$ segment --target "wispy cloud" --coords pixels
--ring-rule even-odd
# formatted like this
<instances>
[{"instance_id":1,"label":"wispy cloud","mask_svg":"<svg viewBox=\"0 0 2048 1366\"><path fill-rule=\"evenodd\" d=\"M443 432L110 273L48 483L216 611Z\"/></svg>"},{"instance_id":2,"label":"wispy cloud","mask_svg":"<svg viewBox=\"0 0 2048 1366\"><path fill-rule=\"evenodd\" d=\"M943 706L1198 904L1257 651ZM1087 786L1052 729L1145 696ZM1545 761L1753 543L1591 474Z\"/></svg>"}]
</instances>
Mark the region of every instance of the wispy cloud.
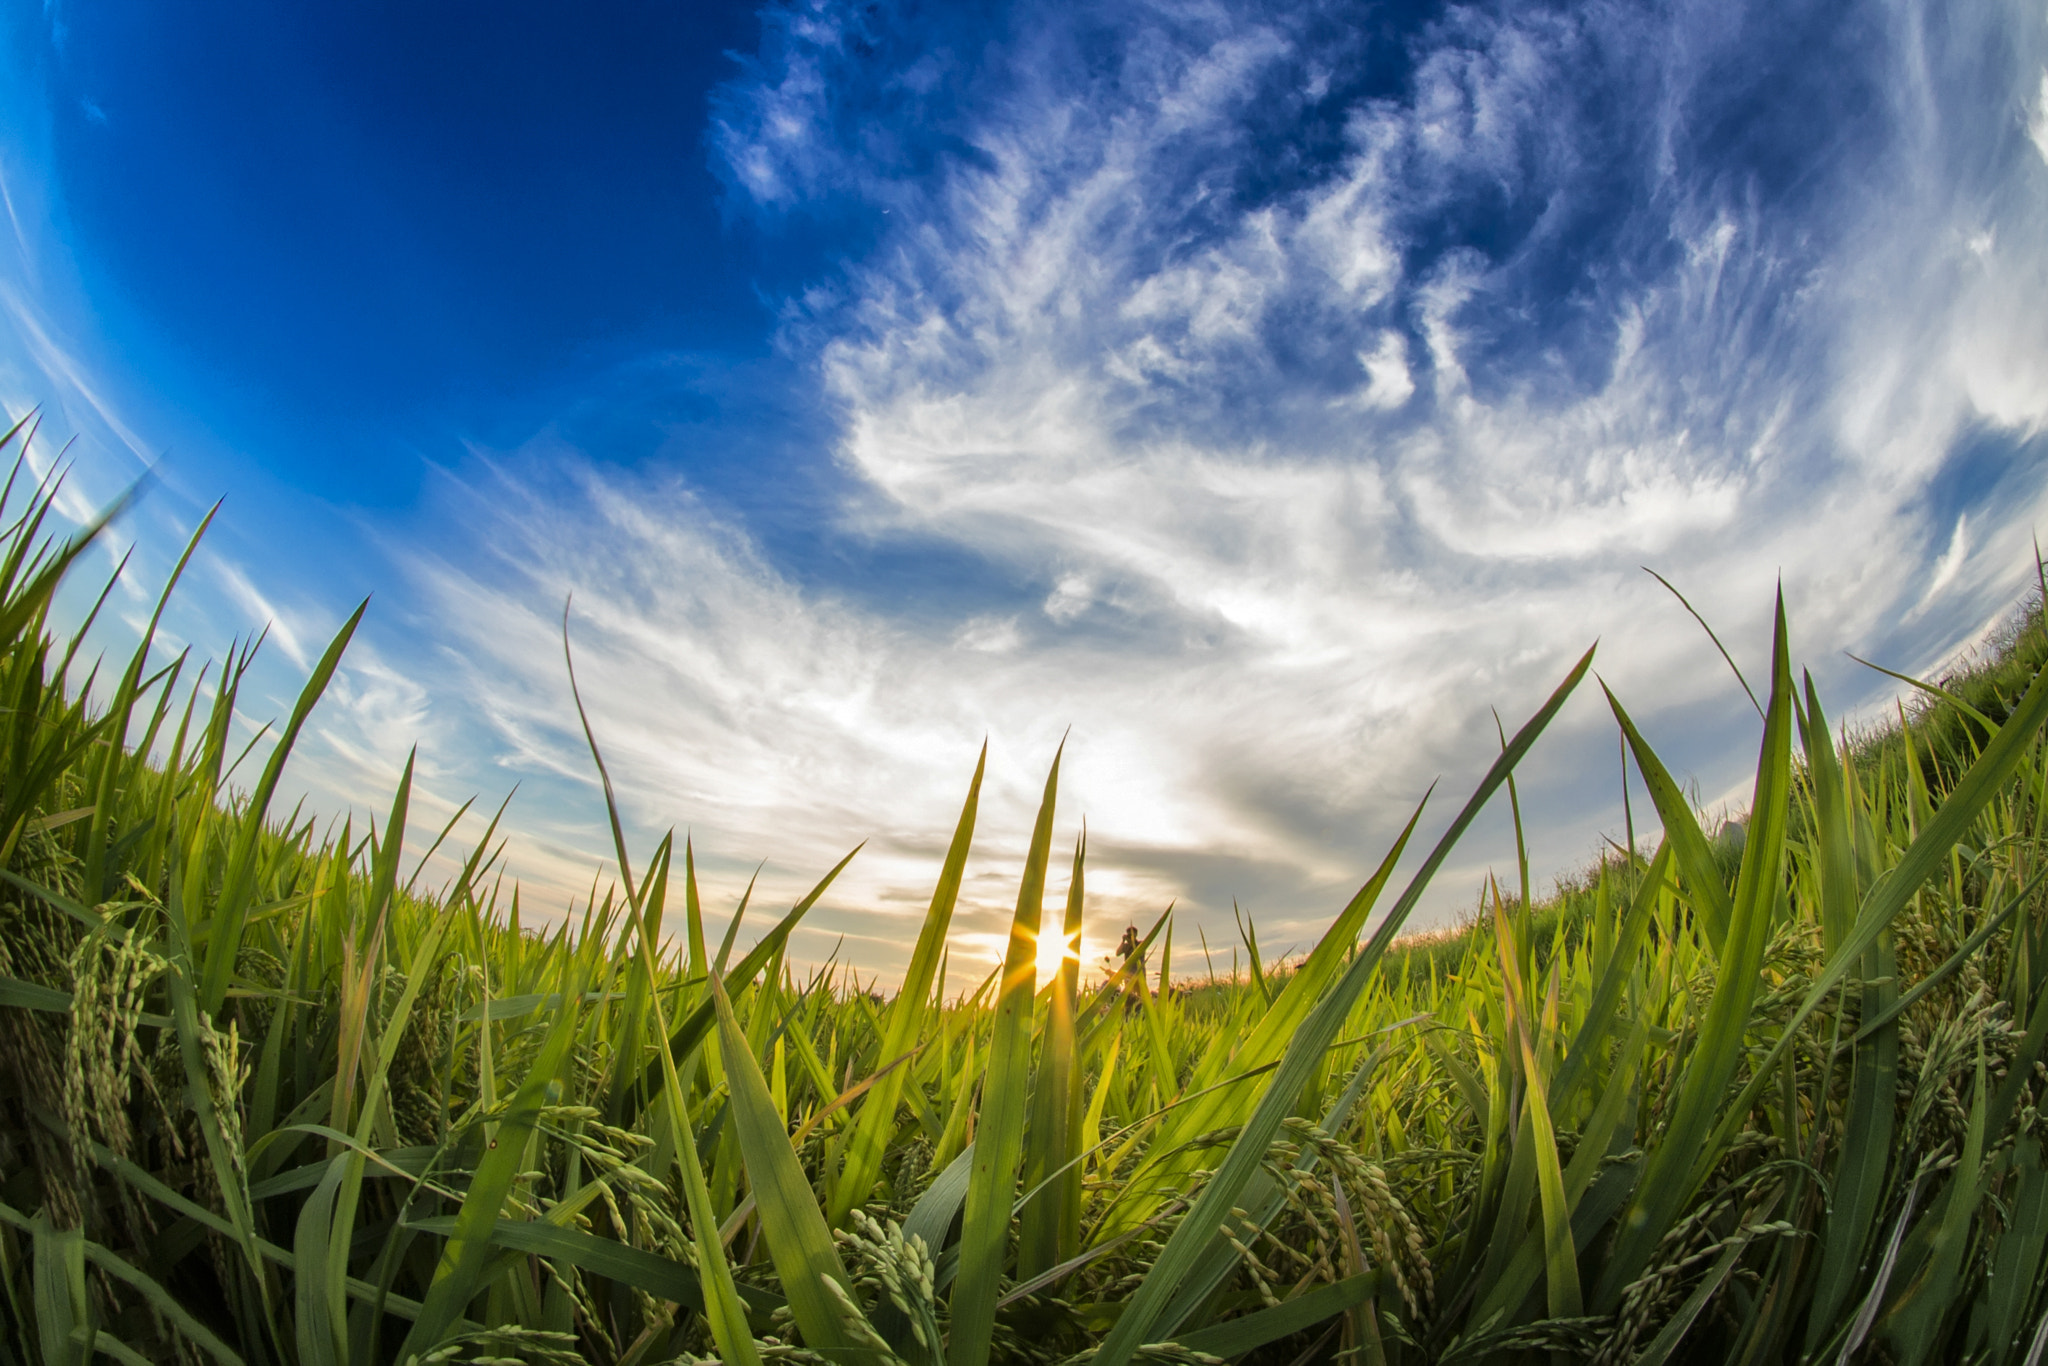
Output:
<instances>
[{"instance_id":1,"label":"wispy cloud","mask_svg":"<svg viewBox=\"0 0 2048 1366\"><path fill-rule=\"evenodd\" d=\"M2041 76L2039 93L2028 118L2027 127L2029 136L2044 162L2048 164L2048 71L2044 71Z\"/></svg>"},{"instance_id":2,"label":"wispy cloud","mask_svg":"<svg viewBox=\"0 0 2048 1366\"><path fill-rule=\"evenodd\" d=\"M1240 896L1286 937L1330 911L1439 770L1463 782L1487 761L1492 708L1524 712L1596 635L1607 677L1715 799L1754 755L1746 708L1692 624L1637 567L1668 572L1753 656L1780 576L1808 658L1853 645L1924 667L2010 604L2043 498L2039 433L2048 410L2048 253L2037 233L2048 185L2013 107L2032 96L2043 49L2041 16L1982 4L1936 27L1916 5L1887 7L1852 68L1729 79L1789 33L1825 48L1844 17L1821 10L1459 8L1417 30L1333 47L1319 17L1245 7L1046 11L994 27L973 61L883 62L914 47L892 19L821 4L770 8L765 52L726 93L715 139L741 212L830 211L836 196L893 206L881 246L795 305L785 335L842 414L840 539L859 547L945 542L992 561L1035 608L996 604L941 621L800 583L677 481L615 475L543 443L495 467L477 501L490 568L418 564L461 644L462 673L518 765L574 773L552 606L573 589L587 694L643 824L689 824L738 867L771 856L780 890L865 835L878 842L815 938L847 932L854 961L887 967L924 897L976 741L991 737L998 781L968 931L995 930L1040 770L1069 722L1068 811L1089 813L1103 930L1170 900L1211 918ZM1611 744L1591 703L1575 711L1529 778L1539 859L1568 866L1618 817ZM2002 453L1964 478L1955 452L1970 439ZM1822 666L1852 702L1875 695L1871 681ZM879 134L865 109L922 110ZM1469 861L1437 904L1468 896Z\"/></svg>"},{"instance_id":3,"label":"wispy cloud","mask_svg":"<svg viewBox=\"0 0 2048 1366\"><path fill-rule=\"evenodd\" d=\"M104 430L146 467L153 459L145 440L133 429L104 394L92 373L51 331L41 310L14 285L0 280L0 306L14 335L20 340L33 374L16 377L16 384L26 390L33 381L42 392L54 394L57 405L89 430ZM35 404L24 395L11 397L10 408L24 411Z\"/></svg>"},{"instance_id":4,"label":"wispy cloud","mask_svg":"<svg viewBox=\"0 0 2048 1366\"><path fill-rule=\"evenodd\" d=\"M288 616L280 611L264 593L256 587L242 567L222 558L209 556L208 561L230 598L255 624L255 629L279 647L300 671L309 670L312 662L301 640L301 635Z\"/></svg>"}]
</instances>

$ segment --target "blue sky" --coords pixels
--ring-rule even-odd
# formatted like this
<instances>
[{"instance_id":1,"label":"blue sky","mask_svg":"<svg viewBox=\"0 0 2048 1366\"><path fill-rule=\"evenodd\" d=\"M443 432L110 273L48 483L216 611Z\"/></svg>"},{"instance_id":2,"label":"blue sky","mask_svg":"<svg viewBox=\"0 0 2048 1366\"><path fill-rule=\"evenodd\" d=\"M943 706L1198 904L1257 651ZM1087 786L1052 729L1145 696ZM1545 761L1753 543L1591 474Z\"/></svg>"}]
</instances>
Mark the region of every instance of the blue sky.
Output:
<instances>
[{"instance_id":1,"label":"blue sky","mask_svg":"<svg viewBox=\"0 0 2048 1366\"><path fill-rule=\"evenodd\" d=\"M1706 640L1641 566L1679 583L1754 669L1782 575L1799 650L1843 714L1873 715L1894 693L1842 652L1930 670L1981 640L2022 593L2048 484L2048 13L2020 4L633 4L11 6L1 20L0 404L42 410L45 452L72 438L74 513L154 466L159 481L121 530L138 547L130 619L207 504L228 500L171 626L206 652L271 623L252 722L283 706L308 660L364 593L374 607L294 775L321 810L373 809L417 740L431 813L517 785L512 865L539 906L581 895L603 855L601 807L569 708L558 623L571 594L584 687L637 836L692 830L715 897L734 897L753 867L785 899L862 838L872 841L798 948L887 974L904 953L982 738L992 774L959 942L974 959L1006 912L1037 783L1070 726L1062 833L1091 829L1091 942L1174 901L1221 946L1237 899L1281 946L1313 937L1438 774L1456 794L1488 761L1495 706L1513 723L1597 636L1601 669L1708 805L1736 797L1756 744L1754 715ZM1525 798L1539 874L1581 864L1622 820L1612 724L1590 695L1568 712L1527 772ZM1452 916L1511 849L1496 818L1444 873L1430 915Z\"/></svg>"}]
</instances>

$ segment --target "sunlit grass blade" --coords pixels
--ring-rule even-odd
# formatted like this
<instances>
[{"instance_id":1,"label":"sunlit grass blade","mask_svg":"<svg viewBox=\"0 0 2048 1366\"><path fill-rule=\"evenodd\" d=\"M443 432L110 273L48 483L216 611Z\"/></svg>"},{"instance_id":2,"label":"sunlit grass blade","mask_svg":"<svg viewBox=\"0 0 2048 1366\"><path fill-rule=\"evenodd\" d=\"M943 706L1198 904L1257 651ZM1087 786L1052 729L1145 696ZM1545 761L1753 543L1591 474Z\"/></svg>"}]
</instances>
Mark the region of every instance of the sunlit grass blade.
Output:
<instances>
[{"instance_id":1,"label":"sunlit grass blade","mask_svg":"<svg viewBox=\"0 0 2048 1366\"><path fill-rule=\"evenodd\" d=\"M897 996L887 1009L879 1054L881 1060L898 1058L912 1046L925 1022L932 986L944 948L973 836L987 748L984 744L933 895ZM856 1115L844 1165L832 1183L829 1219L835 1227L843 1223L849 1210L865 1201L872 1191L896 1125L896 1115L906 1076L896 1075L879 1081Z\"/></svg>"},{"instance_id":2,"label":"sunlit grass blade","mask_svg":"<svg viewBox=\"0 0 2048 1366\"><path fill-rule=\"evenodd\" d=\"M654 937L644 915L635 918L636 956L654 1026L653 1038L663 1111L681 1172L685 1204L698 1264L707 1323L723 1361L732 1366L758 1366L760 1358L719 1232L719 1222L703 1170L687 1108L685 1092L673 1053L656 970Z\"/></svg>"},{"instance_id":3,"label":"sunlit grass blade","mask_svg":"<svg viewBox=\"0 0 2048 1366\"><path fill-rule=\"evenodd\" d=\"M1237 1269L1241 1259L1238 1246L1224 1239L1212 1240L1201 1258L1159 1318L1159 1331L1178 1336L1185 1325L1194 1319ZM1321 1119L1318 1127L1324 1134L1335 1138L1347 1129L1358 1101L1385 1059L1384 1048L1369 1056L1357 1069ZM1240 1195L1245 1216L1239 1222L1244 1229L1265 1229L1283 1211L1287 1193L1262 1169L1247 1183ZM1306 1173L1317 1164L1313 1149L1297 1159L1296 1169ZM1396 1029L1421 1021L1416 1017L1391 1027Z\"/></svg>"},{"instance_id":4,"label":"sunlit grass blade","mask_svg":"<svg viewBox=\"0 0 2048 1366\"><path fill-rule=\"evenodd\" d=\"M1582 1022L1551 1084L1551 1104L1567 1108L1574 1101L1576 1087L1587 1077L1587 1068L1597 1056L1606 1037L1620 1020L1624 992L1633 973L1656 906L1672 864L1672 844L1667 840L1657 850L1615 937L1606 968L1585 1011Z\"/></svg>"},{"instance_id":5,"label":"sunlit grass blade","mask_svg":"<svg viewBox=\"0 0 2048 1366\"><path fill-rule=\"evenodd\" d=\"M791 933L860 850L858 846L849 852L736 964L722 974L725 988L729 993L741 990L781 956ZM708 993L677 1026L668 1042L671 1056L689 1057L704 1040L716 1024L715 1007ZM659 1081L657 1065L650 1064L646 1080L650 1091ZM725 956L722 948L713 972L719 971ZM732 926L738 924L737 912Z\"/></svg>"},{"instance_id":6,"label":"sunlit grass blade","mask_svg":"<svg viewBox=\"0 0 2048 1366\"><path fill-rule=\"evenodd\" d=\"M988 1358L1018 1176L1031 1075L1031 1037L1038 937L1043 919L1043 895L1050 850L1060 762L1057 752L1047 778L1018 891L993 1017L988 1066L983 1078L972 1173L967 1193L960 1244L960 1269L951 1295L952 1323L947 1354L948 1366L982 1366Z\"/></svg>"},{"instance_id":7,"label":"sunlit grass blade","mask_svg":"<svg viewBox=\"0 0 2048 1366\"><path fill-rule=\"evenodd\" d=\"M1852 931L1861 894L1854 838L1851 830L1846 773L1837 757L1817 690L1809 673L1804 678L1805 705L1799 719L1806 764L1806 775L1813 794L1812 827L1807 838L1820 873L1820 918L1824 952L1832 956Z\"/></svg>"},{"instance_id":8,"label":"sunlit grass blade","mask_svg":"<svg viewBox=\"0 0 2048 1366\"><path fill-rule=\"evenodd\" d=\"M1082 1173L1080 1168L1081 1070L1076 1053L1075 1015L1079 976L1079 946L1085 890L1085 835L1076 845L1063 921L1061 961L1050 987L1040 1058L1034 1084L1023 1177L1026 1189L1044 1187L1026 1204L1021 1220L1018 1277L1029 1277L1072 1259L1079 1251Z\"/></svg>"},{"instance_id":9,"label":"sunlit grass blade","mask_svg":"<svg viewBox=\"0 0 2048 1366\"><path fill-rule=\"evenodd\" d=\"M1218 1231L1244 1188L1262 1164L1271 1141L1356 1000L1449 851L1582 680L1594 657L1589 649L1545 703L1505 747L1364 948L1358 952L1338 984L1326 994L1291 1041L1259 1103L1193 1207L1181 1221L1097 1352L1097 1366L1123 1366L1150 1337L1167 1303Z\"/></svg>"},{"instance_id":10,"label":"sunlit grass blade","mask_svg":"<svg viewBox=\"0 0 2048 1366\"><path fill-rule=\"evenodd\" d=\"M2048 721L2048 668L2037 674L2022 698L1984 750L1955 783L1937 810L1931 810L1898 860L1877 878L1863 897L1851 936L1828 960L1766 1056L1755 1065L1752 1081L1724 1119L1717 1147L1721 1147L1772 1076L1772 1067L1797 1036L1798 1026L1850 976L1927 879L1938 870L2027 755L2043 723Z\"/></svg>"},{"instance_id":11,"label":"sunlit grass blade","mask_svg":"<svg viewBox=\"0 0 2048 1366\"><path fill-rule=\"evenodd\" d=\"M302 1211L294 1247L301 1262L296 1282L299 1310L296 1327L304 1363L324 1361L330 1348L337 1366L350 1360L346 1313L349 1263L368 1149L383 1116L391 1070L418 997L455 913L452 905L436 916L408 962L405 983L376 1041L372 1065L353 1136L356 1144L344 1155L335 1156L331 1170ZM389 877L395 878L396 857L412 769L409 759L387 838ZM391 886L382 884L380 911L388 902Z\"/></svg>"},{"instance_id":12,"label":"sunlit grass blade","mask_svg":"<svg viewBox=\"0 0 2048 1366\"><path fill-rule=\"evenodd\" d=\"M143 676L166 606L220 506L217 502L201 519L166 578L107 711L111 743L103 750L95 777L91 821L87 835L82 883L95 901L107 895L108 826L119 806L114 799L114 786L128 766L147 757L148 745L145 739L139 757L126 754L130 715L143 686ZM168 704L170 691L166 687L163 701ZM108 580L110 590L118 573Z\"/></svg>"},{"instance_id":13,"label":"sunlit grass blade","mask_svg":"<svg viewBox=\"0 0 2048 1366\"><path fill-rule=\"evenodd\" d=\"M1242 1075L1278 1059L1358 943L1357 939L1400 859L1429 799L1425 794L1371 876L1357 891L1298 969L1287 978L1246 1039L1235 1047L1207 1049L1187 1085L1190 1094L1207 1093L1190 1105L1167 1116L1151 1146L1163 1155L1142 1172L1133 1185L1170 1187L1198 1166L1198 1158L1184 1146L1195 1136L1240 1121L1253 1110L1256 1093L1248 1086L1219 1091L1209 1089L1228 1071ZM1123 1201L1105 1227L1105 1234L1120 1233L1150 1217L1160 1205L1159 1197ZM1160 1040L1148 1002L1144 1005L1154 1058L1169 1047Z\"/></svg>"}]
</instances>

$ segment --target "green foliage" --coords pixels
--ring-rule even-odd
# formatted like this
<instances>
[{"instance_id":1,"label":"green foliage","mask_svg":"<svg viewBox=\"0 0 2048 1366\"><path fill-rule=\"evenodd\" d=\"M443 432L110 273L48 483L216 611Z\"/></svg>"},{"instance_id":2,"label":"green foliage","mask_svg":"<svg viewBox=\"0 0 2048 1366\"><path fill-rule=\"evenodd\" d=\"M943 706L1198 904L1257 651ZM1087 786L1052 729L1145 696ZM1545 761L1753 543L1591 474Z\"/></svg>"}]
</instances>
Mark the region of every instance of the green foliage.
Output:
<instances>
[{"instance_id":1,"label":"green foliage","mask_svg":"<svg viewBox=\"0 0 2048 1366\"><path fill-rule=\"evenodd\" d=\"M1889 730L1835 736L1779 616L1752 802L1741 824L1703 825L1617 697L1608 699L1669 838L1651 850L1623 849L1532 905L1519 837L1513 890L1488 884L1482 915L1452 935L1397 938L1432 873L1586 673L1590 655L1518 733L1392 905L1381 902L1413 823L1304 959L1272 965L1246 924L1247 975L1174 981L1169 914L1104 982L1085 984L1073 949L1086 903L1084 840L1060 885L1052 765L1000 971L949 987L945 943L977 816L978 764L900 995L877 1001L829 966L805 977L786 962L786 938L839 868L738 957L706 946L691 849L682 851L682 942L664 943L673 843L636 861L612 809L620 886L549 930L526 929L495 889L495 823L448 885L429 896L402 879L410 766L380 827L331 835L269 810L271 791L356 622L336 638L248 793L227 786L245 648L197 678L147 636L109 684L78 675L84 640L50 637L50 599L98 527L66 541L45 532L52 492L13 481L0 512L0 1366L158 1362L322 1366L455 1362L648 1366L677 1360L889 1362L1218 1361L2030 1361L2048 1340L2048 1159L2038 1105L2048 1081L2048 758L2048 641L2036 606L1981 666L1928 686ZM1035 980L1039 934L1070 945L1052 981Z\"/></svg>"}]
</instances>

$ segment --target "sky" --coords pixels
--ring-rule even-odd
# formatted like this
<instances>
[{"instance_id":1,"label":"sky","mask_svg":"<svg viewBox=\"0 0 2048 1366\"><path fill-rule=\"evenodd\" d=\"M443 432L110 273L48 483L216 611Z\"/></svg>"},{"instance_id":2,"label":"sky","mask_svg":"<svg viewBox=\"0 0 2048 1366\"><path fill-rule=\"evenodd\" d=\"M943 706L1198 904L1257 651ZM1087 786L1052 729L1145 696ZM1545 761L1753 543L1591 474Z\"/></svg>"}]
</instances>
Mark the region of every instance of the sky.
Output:
<instances>
[{"instance_id":1,"label":"sky","mask_svg":"<svg viewBox=\"0 0 2048 1366\"><path fill-rule=\"evenodd\" d=\"M1686 594L1756 680L1781 584L1796 652L1839 717L1869 725L1898 692L1847 654L1927 673L1983 648L2032 582L2048 474L2048 12L2031 3L1110 3L447 4L15 3L0 9L0 407L39 415L35 467L69 466L61 509L78 521L150 471L90 572L133 552L98 640L121 649L201 516L224 500L167 618L166 645L212 657L268 627L245 701L249 732L284 713L324 643L366 595L371 608L289 771L290 796L331 817L382 811L410 747L420 753L415 846L471 796L504 817L526 917L560 915L609 875L604 799L570 699L563 634L638 857L670 828L693 839L715 933L757 868L756 907L778 910L865 840L791 949L888 980L906 960L982 744L989 768L953 946L967 977L994 962L1047 767L1062 754L1052 904L1086 820L1089 960L1174 905L1177 968L1224 967L1242 907L1268 956L1313 942L1431 789L1418 840L1433 840L1512 730L1597 639L1597 668L1706 809L1741 807L1761 728L1738 681L1651 568ZM1522 768L1519 796L1537 884L1585 866L1626 823L1615 721L1589 684ZM1516 856L1506 812L1491 810L1439 874L1416 924L1453 922Z\"/></svg>"}]
</instances>

